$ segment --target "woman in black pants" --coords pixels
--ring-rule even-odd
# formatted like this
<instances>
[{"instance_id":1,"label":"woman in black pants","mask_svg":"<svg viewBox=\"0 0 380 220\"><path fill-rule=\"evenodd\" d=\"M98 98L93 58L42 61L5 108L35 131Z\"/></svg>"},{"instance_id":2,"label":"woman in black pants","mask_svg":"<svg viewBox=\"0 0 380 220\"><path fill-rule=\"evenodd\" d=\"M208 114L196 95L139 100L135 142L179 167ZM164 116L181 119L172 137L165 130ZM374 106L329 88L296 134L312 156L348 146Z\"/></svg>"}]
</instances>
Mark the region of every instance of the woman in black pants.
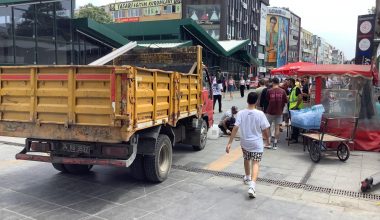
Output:
<instances>
[{"instance_id":1,"label":"woman in black pants","mask_svg":"<svg viewBox=\"0 0 380 220\"><path fill-rule=\"evenodd\" d=\"M221 80L215 81L215 79L212 86L213 92L213 108L214 110L215 106L217 100L219 103L219 112L222 112L222 88L223 90L222 82Z\"/></svg>"},{"instance_id":2,"label":"woman in black pants","mask_svg":"<svg viewBox=\"0 0 380 220\"><path fill-rule=\"evenodd\" d=\"M243 77L242 76L239 82L240 86L240 89L241 97L244 97L244 92L246 85L245 86L245 81Z\"/></svg>"}]
</instances>

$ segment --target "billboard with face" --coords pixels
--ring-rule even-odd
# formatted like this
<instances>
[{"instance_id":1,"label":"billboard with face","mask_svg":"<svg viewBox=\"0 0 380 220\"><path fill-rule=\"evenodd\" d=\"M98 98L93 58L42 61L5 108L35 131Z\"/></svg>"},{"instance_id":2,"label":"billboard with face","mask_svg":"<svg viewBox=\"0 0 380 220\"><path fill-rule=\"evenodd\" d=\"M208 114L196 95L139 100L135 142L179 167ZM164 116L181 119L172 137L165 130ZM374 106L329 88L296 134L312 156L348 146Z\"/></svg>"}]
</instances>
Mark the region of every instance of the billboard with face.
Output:
<instances>
[{"instance_id":1,"label":"billboard with face","mask_svg":"<svg viewBox=\"0 0 380 220\"><path fill-rule=\"evenodd\" d=\"M279 32L278 43L277 62L277 67L279 67L284 65L287 63L288 51L288 46L289 26L289 21L288 19L283 17L279 17L279 29L278 34Z\"/></svg>"},{"instance_id":2,"label":"billboard with face","mask_svg":"<svg viewBox=\"0 0 380 220\"><path fill-rule=\"evenodd\" d=\"M278 34L279 26L278 21L279 17L277 16L268 15L267 20L267 28L266 33L267 31L266 40L266 58L267 66L276 67L277 63L277 53L278 49L279 33Z\"/></svg>"}]
</instances>

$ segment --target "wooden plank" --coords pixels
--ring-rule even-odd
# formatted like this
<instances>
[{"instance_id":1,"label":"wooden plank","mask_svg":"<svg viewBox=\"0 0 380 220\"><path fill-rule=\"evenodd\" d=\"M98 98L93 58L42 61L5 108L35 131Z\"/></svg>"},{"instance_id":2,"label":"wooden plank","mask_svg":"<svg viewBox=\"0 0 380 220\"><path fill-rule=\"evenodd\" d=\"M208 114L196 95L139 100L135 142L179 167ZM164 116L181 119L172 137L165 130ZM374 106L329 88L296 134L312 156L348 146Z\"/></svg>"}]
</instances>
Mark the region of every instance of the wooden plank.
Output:
<instances>
[{"instance_id":1,"label":"wooden plank","mask_svg":"<svg viewBox=\"0 0 380 220\"><path fill-rule=\"evenodd\" d=\"M324 134L322 142L337 142L346 141L349 139L346 139L338 137L328 134ZM321 141L322 135L321 133L304 133L302 135L311 139Z\"/></svg>"},{"instance_id":2,"label":"wooden plank","mask_svg":"<svg viewBox=\"0 0 380 220\"><path fill-rule=\"evenodd\" d=\"M75 124L76 120L75 119L75 110L74 112L75 106L75 84L75 80L76 68L70 68L69 72L68 73L68 123L71 124Z\"/></svg>"},{"instance_id":3,"label":"wooden plank","mask_svg":"<svg viewBox=\"0 0 380 220\"><path fill-rule=\"evenodd\" d=\"M30 107L30 121L36 121L37 119L37 114L36 110L37 104L37 99L36 95L37 87L36 78L37 72L36 68L31 68L30 71Z\"/></svg>"},{"instance_id":4,"label":"wooden plank","mask_svg":"<svg viewBox=\"0 0 380 220\"><path fill-rule=\"evenodd\" d=\"M153 120L154 124L156 122L157 112L157 104L158 100L157 95L158 92L157 87L157 72L154 72L153 74L154 78L153 89L154 93L153 102Z\"/></svg>"}]
</instances>

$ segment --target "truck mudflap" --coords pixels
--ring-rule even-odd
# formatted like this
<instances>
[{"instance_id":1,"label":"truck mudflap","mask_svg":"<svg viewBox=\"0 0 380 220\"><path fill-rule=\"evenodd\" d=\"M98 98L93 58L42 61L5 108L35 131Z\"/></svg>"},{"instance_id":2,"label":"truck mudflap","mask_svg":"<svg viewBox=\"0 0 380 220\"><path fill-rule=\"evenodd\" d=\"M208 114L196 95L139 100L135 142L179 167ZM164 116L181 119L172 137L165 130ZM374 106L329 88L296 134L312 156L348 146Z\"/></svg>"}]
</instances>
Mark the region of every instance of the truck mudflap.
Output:
<instances>
[{"instance_id":1,"label":"truck mudflap","mask_svg":"<svg viewBox=\"0 0 380 220\"><path fill-rule=\"evenodd\" d=\"M43 140L27 139L24 149L19 153L14 157L18 160L23 160L45 162L49 163L68 164L93 165L99 165L121 167L128 167L132 164L136 157L137 151L137 142L138 138L136 136L131 139L129 143L124 145L125 149L128 159L120 159L102 158L80 157L55 155L51 152L54 150L54 146L53 141ZM111 145L104 146L105 151L111 152L113 147L114 150L116 148ZM113 150L113 152L118 153L118 151ZM65 144L70 144L69 142L65 142ZM116 146L121 146L121 143ZM104 154L103 157L107 157ZM113 155L114 157L117 155ZM102 150L103 153L103 147Z\"/></svg>"}]
</instances>

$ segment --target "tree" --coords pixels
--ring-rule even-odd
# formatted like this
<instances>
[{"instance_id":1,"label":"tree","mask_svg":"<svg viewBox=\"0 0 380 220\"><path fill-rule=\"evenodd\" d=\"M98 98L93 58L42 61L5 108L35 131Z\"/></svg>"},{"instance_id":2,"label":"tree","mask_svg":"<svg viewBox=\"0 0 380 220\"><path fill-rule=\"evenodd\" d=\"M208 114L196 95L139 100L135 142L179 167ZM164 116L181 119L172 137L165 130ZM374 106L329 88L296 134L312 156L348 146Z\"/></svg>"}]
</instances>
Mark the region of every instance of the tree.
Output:
<instances>
[{"instance_id":1,"label":"tree","mask_svg":"<svg viewBox=\"0 0 380 220\"><path fill-rule=\"evenodd\" d=\"M376 8L374 5L372 8L368 9L368 14L376 14Z\"/></svg>"},{"instance_id":2,"label":"tree","mask_svg":"<svg viewBox=\"0 0 380 220\"><path fill-rule=\"evenodd\" d=\"M101 7L96 7L90 3L86 5L81 7L80 7L79 11L74 15L78 18L90 18L100 23L111 23L113 20L111 16Z\"/></svg>"}]
</instances>

